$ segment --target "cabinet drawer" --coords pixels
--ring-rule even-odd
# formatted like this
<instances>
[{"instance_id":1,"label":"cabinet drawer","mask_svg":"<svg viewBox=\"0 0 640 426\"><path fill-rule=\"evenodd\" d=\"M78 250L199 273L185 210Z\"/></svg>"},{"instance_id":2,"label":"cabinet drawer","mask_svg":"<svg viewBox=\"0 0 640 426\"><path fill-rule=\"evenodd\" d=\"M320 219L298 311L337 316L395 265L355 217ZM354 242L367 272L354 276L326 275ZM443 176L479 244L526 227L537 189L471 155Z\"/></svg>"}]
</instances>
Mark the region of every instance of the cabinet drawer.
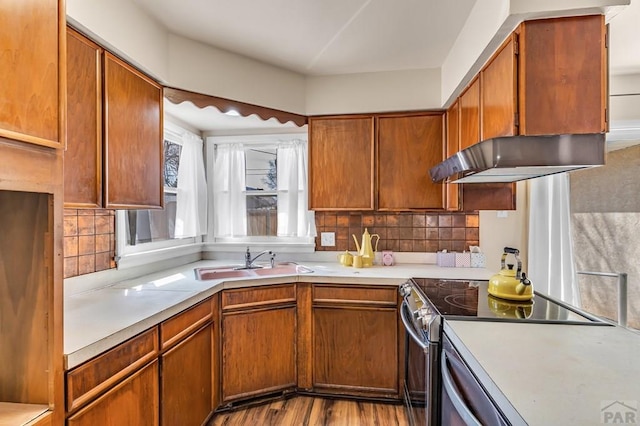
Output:
<instances>
[{"instance_id":1,"label":"cabinet drawer","mask_svg":"<svg viewBox=\"0 0 640 426\"><path fill-rule=\"evenodd\" d=\"M106 352L67 373L67 411L71 412L93 399L156 357L158 353L158 329L154 327Z\"/></svg>"},{"instance_id":2,"label":"cabinet drawer","mask_svg":"<svg viewBox=\"0 0 640 426\"><path fill-rule=\"evenodd\" d=\"M263 306L287 303L296 303L296 291L295 284L287 284L285 285L278 285L228 290L223 291L222 296L222 307L223 311L235 309L257 308Z\"/></svg>"},{"instance_id":3,"label":"cabinet drawer","mask_svg":"<svg viewBox=\"0 0 640 426\"><path fill-rule=\"evenodd\" d=\"M378 286L353 286L337 285L322 284L313 286L313 304L362 304L382 306L397 306L397 301L398 291L397 287L387 286L382 287Z\"/></svg>"},{"instance_id":4,"label":"cabinet drawer","mask_svg":"<svg viewBox=\"0 0 640 426\"><path fill-rule=\"evenodd\" d=\"M212 319L213 313L212 299L209 298L204 301L182 312L163 322L160 326L161 348L163 350L173 345L192 333Z\"/></svg>"}]
</instances>

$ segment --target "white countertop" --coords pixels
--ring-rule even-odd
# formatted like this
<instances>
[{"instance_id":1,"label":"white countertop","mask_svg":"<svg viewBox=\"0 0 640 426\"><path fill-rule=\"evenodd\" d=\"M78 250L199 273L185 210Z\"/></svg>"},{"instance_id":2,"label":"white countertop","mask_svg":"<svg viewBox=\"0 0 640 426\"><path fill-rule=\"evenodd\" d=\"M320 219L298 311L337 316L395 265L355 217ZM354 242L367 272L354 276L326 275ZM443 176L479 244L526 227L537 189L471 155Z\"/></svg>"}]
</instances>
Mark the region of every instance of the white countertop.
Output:
<instances>
[{"instance_id":1,"label":"white countertop","mask_svg":"<svg viewBox=\"0 0 640 426\"><path fill-rule=\"evenodd\" d=\"M637 420L640 397L640 335L620 327L606 326L464 321L445 321L445 331L487 390L497 401L508 400L515 412L511 411L510 420L515 424L544 425L598 425L604 423L604 416L624 415L628 411L634 412ZM609 423L613 423L613 417L609 417Z\"/></svg>"},{"instance_id":2,"label":"white countertop","mask_svg":"<svg viewBox=\"0 0 640 426\"><path fill-rule=\"evenodd\" d=\"M409 278L488 279L493 273L485 268L445 268L430 264L399 264L391 267L377 266L357 269L342 266L335 262L300 262L315 272L307 274L271 276L267 278L240 278L200 281L195 278L194 268L229 265L229 261L205 260L132 279L124 280L108 286L65 296L64 308L64 348L66 368L70 369L132 337L225 288L291 282L341 283L397 285Z\"/></svg>"}]
</instances>

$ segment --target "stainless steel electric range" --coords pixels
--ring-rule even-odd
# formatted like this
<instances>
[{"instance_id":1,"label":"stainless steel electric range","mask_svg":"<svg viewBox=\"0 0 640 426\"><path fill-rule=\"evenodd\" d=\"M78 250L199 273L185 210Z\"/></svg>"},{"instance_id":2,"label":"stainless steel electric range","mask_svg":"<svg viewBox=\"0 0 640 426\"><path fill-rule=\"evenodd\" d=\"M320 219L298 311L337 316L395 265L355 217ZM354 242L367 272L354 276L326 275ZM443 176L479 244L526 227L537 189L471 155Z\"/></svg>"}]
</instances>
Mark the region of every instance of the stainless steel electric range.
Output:
<instances>
[{"instance_id":1,"label":"stainless steel electric range","mask_svg":"<svg viewBox=\"0 0 640 426\"><path fill-rule=\"evenodd\" d=\"M401 285L400 292L403 298L401 317L406 330L406 340L404 401L408 411L410 423L414 425L441 425L440 415L442 378L441 369L441 354L442 318L462 320L487 321L521 321L568 324L604 324L600 319L548 296L536 293L532 301L522 302L514 302L494 297L487 292L488 281L424 279L414 278Z\"/></svg>"}]
</instances>

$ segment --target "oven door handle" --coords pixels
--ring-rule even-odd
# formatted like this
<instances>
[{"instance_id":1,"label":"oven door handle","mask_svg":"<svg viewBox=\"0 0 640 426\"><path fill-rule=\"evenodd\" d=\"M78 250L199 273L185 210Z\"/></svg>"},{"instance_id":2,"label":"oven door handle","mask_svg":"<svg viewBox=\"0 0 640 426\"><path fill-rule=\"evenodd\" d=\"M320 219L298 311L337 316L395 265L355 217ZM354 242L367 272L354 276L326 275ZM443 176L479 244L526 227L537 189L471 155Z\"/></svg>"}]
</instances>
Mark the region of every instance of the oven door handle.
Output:
<instances>
[{"instance_id":1,"label":"oven door handle","mask_svg":"<svg viewBox=\"0 0 640 426\"><path fill-rule=\"evenodd\" d=\"M442 349L441 360L441 371L443 387L455 409L458 414L467 426L483 426L474 415L466 404L454 385L452 376L447 366L447 358L446 351Z\"/></svg>"},{"instance_id":2,"label":"oven door handle","mask_svg":"<svg viewBox=\"0 0 640 426\"><path fill-rule=\"evenodd\" d=\"M405 328L414 341L425 351L428 347L428 343L423 340L420 337L413 327L412 322L407 316L410 311L409 307L406 301L403 300L400 311L400 316Z\"/></svg>"}]
</instances>

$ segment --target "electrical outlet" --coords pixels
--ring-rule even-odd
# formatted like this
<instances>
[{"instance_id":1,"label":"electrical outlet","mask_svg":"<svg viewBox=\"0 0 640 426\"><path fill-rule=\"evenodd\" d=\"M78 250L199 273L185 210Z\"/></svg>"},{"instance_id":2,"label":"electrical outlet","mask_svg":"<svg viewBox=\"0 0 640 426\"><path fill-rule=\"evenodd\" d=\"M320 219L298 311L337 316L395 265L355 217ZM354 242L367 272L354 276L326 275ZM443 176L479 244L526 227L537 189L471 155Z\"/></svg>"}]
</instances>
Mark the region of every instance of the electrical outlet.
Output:
<instances>
[{"instance_id":1,"label":"electrical outlet","mask_svg":"<svg viewBox=\"0 0 640 426\"><path fill-rule=\"evenodd\" d=\"M335 246L335 233L333 232L321 232L321 246Z\"/></svg>"},{"instance_id":2,"label":"electrical outlet","mask_svg":"<svg viewBox=\"0 0 640 426\"><path fill-rule=\"evenodd\" d=\"M497 217L500 218L507 218L508 216L508 212L506 211L497 211Z\"/></svg>"}]
</instances>

